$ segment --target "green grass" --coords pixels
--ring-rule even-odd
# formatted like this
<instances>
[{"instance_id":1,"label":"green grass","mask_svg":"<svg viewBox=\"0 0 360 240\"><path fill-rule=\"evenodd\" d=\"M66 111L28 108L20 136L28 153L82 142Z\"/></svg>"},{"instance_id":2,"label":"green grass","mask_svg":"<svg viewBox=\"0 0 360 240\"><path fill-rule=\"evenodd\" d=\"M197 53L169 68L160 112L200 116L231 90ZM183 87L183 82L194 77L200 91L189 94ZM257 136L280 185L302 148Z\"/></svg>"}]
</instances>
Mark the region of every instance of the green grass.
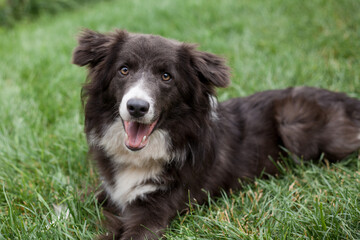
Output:
<instances>
[{"instance_id":1,"label":"green grass","mask_svg":"<svg viewBox=\"0 0 360 240\"><path fill-rule=\"evenodd\" d=\"M72 50L76 45L76 35L81 28L85 27L100 31L110 31L116 28L125 28L131 31L159 34L168 37L201 44L200 49L225 56L232 69L232 85L227 89L219 89L219 98L223 100L237 96L244 96L260 90L279 88L295 85L307 85L327 88L336 91L343 91L360 99L360 0L270 1L253 0L239 1L235 0L165 1L120 0L84 6L74 11L43 15L32 23L20 22L12 29L0 29L0 239L90 239L104 230L99 224L101 211L96 204L93 192L99 184L96 171L87 159L87 147L83 131L83 119L80 101L80 88L85 79L86 71L70 64ZM356 153L345 162L328 166L324 164L310 164L302 165L279 178L257 180L255 184L245 185L243 190L214 200L203 206L192 205L189 212L173 220L167 235L171 239L360 239L360 164ZM54 206L69 207L69 217L57 216Z\"/></svg>"},{"instance_id":2,"label":"green grass","mask_svg":"<svg viewBox=\"0 0 360 240\"><path fill-rule=\"evenodd\" d=\"M76 8L82 5L91 1L92 0L0 0L0 27L6 27L10 28L15 25L16 22L23 21L30 21L34 19L40 15L47 13L55 14L62 11Z\"/></svg>"}]
</instances>

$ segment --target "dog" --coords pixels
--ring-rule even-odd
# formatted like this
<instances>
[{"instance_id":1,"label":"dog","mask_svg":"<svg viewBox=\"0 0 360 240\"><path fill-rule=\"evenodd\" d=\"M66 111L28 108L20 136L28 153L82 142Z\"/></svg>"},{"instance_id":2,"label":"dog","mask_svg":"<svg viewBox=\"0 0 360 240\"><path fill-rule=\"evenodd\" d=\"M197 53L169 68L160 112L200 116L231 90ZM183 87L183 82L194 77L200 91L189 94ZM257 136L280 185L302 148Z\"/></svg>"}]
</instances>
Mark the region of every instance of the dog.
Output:
<instances>
[{"instance_id":1,"label":"dog","mask_svg":"<svg viewBox=\"0 0 360 240\"><path fill-rule=\"evenodd\" d=\"M101 177L103 191L99 196L99 201L103 202L110 224L111 234L102 237L112 239L159 239L173 217L187 208L188 200L203 204L209 195L216 196L223 190L240 189L239 180L247 180L264 175L279 173L275 163L282 155L305 161L318 159L322 155L331 162L341 160L360 148L360 101L344 94L311 87L292 87L282 90L269 90L246 97L232 99L219 103L216 97L216 88L224 88L230 84L230 71L222 57L198 50L195 45L164 38L160 36L134 33L119 30L105 34L84 29L78 39L78 44L73 53L73 64L88 67L88 79L82 89L85 118L85 129L91 157L95 160Z\"/></svg>"}]
</instances>

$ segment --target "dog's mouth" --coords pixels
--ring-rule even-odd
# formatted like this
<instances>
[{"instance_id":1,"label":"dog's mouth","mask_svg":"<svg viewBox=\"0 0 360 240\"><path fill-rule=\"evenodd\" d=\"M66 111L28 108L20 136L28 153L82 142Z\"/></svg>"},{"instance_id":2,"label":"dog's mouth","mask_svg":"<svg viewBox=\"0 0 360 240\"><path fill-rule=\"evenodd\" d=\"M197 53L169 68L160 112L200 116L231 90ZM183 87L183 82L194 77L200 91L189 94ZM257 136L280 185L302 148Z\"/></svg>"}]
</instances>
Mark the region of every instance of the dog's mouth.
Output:
<instances>
[{"instance_id":1,"label":"dog's mouth","mask_svg":"<svg viewBox=\"0 0 360 240\"><path fill-rule=\"evenodd\" d=\"M127 148L133 151L137 151L140 150L146 146L148 142L150 134L152 133L158 121L158 119L153 122L154 123L146 124L134 121L124 121L123 120L126 134L125 140L125 144Z\"/></svg>"}]
</instances>

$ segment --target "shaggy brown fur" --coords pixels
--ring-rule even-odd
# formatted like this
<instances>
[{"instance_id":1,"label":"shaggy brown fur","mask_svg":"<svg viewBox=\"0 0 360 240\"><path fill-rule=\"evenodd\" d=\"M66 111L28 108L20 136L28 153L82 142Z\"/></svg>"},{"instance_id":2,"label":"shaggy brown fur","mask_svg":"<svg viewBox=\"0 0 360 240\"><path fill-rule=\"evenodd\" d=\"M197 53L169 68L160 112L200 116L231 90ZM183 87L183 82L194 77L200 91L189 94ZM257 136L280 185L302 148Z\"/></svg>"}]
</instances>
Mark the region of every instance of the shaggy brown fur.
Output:
<instances>
[{"instance_id":1,"label":"shaggy brown fur","mask_svg":"<svg viewBox=\"0 0 360 240\"><path fill-rule=\"evenodd\" d=\"M323 152L329 161L339 161L360 147L360 101L349 97L342 93L336 93L321 89L300 87L261 92L248 97L233 99L217 104L215 97L215 87L226 87L229 83L229 69L222 58L212 54L198 51L194 46L152 35L136 34L119 31L108 34L101 34L86 29L79 38L79 45L74 51L73 62L80 66L88 66L89 73L87 82L83 88L83 100L85 104L85 131L87 135L92 157L97 163L104 184L104 191L99 196L100 201L104 201L111 232L109 239L142 239L158 239L176 214L187 208L188 198L202 204L207 198L203 188L213 196L219 195L221 189L236 189L240 188L238 179L252 179L262 173L275 174L277 170L270 158L279 160L279 153L285 154L280 146L284 147L296 158L301 158L305 160L318 159ZM135 152L126 148L122 139L127 137L123 127L124 120L119 112L123 97L134 86L141 80L154 101L153 109L157 124L150 136L148 146ZM127 180L134 183L130 192L121 194ZM172 77L171 81L161 81L161 75L168 72ZM119 69L125 65L130 74L119 74ZM152 150L154 141L158 141L159 147ZM158 158L153 156L165 152ZM135 118L136 123L141 121Z\"/></svg>"}]
</instances>

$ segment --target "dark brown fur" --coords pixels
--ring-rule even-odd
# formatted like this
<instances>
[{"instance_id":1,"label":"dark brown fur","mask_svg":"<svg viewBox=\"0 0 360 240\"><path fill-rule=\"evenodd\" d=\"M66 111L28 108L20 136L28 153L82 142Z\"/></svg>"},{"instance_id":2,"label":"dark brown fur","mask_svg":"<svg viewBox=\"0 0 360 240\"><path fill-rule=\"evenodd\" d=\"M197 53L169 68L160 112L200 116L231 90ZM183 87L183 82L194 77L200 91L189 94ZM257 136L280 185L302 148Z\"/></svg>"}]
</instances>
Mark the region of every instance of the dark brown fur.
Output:
<instances>
[{"instance_id":1,"label":"dark brown fur","mask_svg":"<svg viewBox=\"0 0 360 240\"><path fill-rule=\"evenodd\" d=\"M127 83L120 84L115 76L124 59L137 71L150 71L155 77L156 71L173 71L175 78L170 86L154 83L154 91L159 91L157 98L158 107L161 111L161 117L156 128L166 130L170 136L174 160L166 164L159 180L167 188L147 194L146 198L137 199L121 211L110 200L105 203L105 212L111 225L109 239L125 239L158 239L174 216L186 208L189 198L203 204L207 197L204 188L213 196L219 195L221 189L236 189L240 188L238 179L252 179L264 172L271 174L277 173L277 169L269 158L278 159L283 146L294 156L305 160L318 159L323 152L329 161L339 161L360 147L360 102L343 94L315 88L303 87L261 92L245 98L231 99L218 105L215 112L217 116L212 116L213 110L209 97L215 94L215 87L226 87L229 83L229 70L221 57L196 50L193 45L178 43L157 36L130 34L121 30L111 34L101 34L87 30L79 37L79 46L74 50L73 63L82 66L88 65L89 71L88 81L83 89L83 99L85 103L85 132L89 135L91 131L100 137L105 128L119 116L118 108ZM91 146L90 151L98 166L101 176L111 182L115 179L110 157L104 149ZM106 193L99 196L101 201L106 199ZM137 42L131 42L133 37L137 37Z\"/></svg>"}]
</instances>

